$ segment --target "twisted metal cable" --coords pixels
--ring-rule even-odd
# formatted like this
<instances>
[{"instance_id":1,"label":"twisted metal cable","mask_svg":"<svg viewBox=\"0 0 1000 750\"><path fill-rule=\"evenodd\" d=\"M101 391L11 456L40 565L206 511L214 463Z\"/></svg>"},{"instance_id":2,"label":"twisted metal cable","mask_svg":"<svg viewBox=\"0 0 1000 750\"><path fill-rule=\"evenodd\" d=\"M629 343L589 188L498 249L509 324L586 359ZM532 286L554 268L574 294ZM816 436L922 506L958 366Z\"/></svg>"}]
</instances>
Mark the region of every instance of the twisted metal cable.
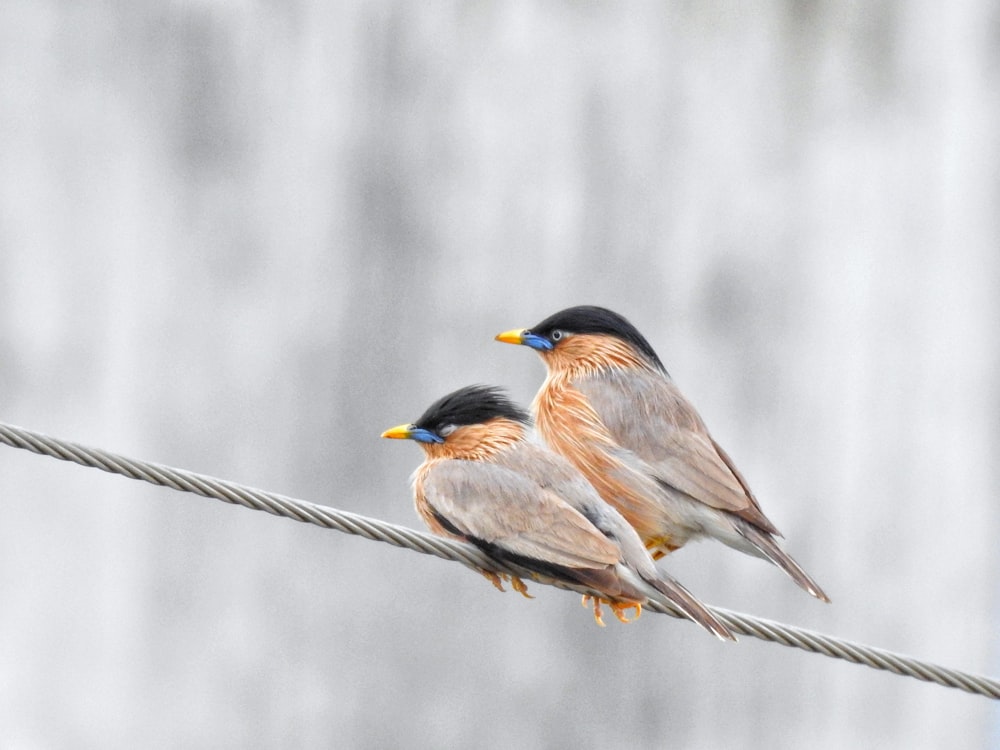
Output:
<instances>
[{"instance_id":1,"label":"twisted metal cable","mask_svg":"<svg viewBox=\"0 0 1000 750\"><path fill-rule=\"evenodd\" d=\"M587 588L545 578L516 565L502 563L486 556L476 547L353 513L315 504L196 473L129 458L105 451L90 448L0 422L0 443L181 491L189 492L354 535L458 562L474 570L516 575L577 592L595 594ZM1000 681L933 664L928 662L789 625L720 608L708 607L734 632L890 672L1000 700ZM644 608L680 618L684 616L677 610L651 600Z\"/></svg>"}]
</instances>

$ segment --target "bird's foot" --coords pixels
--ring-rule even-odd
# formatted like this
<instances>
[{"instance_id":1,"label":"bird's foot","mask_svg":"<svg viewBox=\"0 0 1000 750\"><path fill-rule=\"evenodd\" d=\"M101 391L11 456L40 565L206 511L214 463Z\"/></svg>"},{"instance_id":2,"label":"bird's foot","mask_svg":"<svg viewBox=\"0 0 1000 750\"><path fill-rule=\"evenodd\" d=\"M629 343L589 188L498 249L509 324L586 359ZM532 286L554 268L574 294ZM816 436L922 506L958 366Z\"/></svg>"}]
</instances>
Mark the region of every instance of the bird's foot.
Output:
<instances>
[{"instance_id":1,"label":"bird's foot","mask_svg":"<svg viewBox=\"0 0 1000 750\"><path fill-rule=\"evenodd\" d=\"M582 599L582 606L586 607L592 604L595 621L599 627L605 627L605 624L603 620L602 604L603 600L598 597L593 597L589 595L584 595Z\"/></svg>"},{"instance_id":2,"label":"bird's foot","mask_svg":"<svg viewBox=\"0 0 1000 750\"><path fill-rule=\"evenodd\" d=\"M679 548L670 542L667 537L656 537L648 540L645 545L652 558L657 561Z\"/></svg>"},{"instance_id":3,"label":"bird's foot","mask_svg":"<svg viewBox=\"0 0 1000 750\"><path fill-rule=\"evenodd\" d=\"M628 624L638 619L642 613L642 604L638 602L620 603L610 602L609 605L618 620L623 623ZM635 609L635 615L631 619L626 616L626 612L631 609Z\"/></svg>"},{"instance_id":4,"label":"bird's foot","mask_svg":"<svg viewBox=\"0 0 1000 750\"><path fill-rule=\"evenodd\" d=\"M528 593L528 590L526 585L521 578L512 575L509 579L513 589L524 597L532 600L534 597Z\"/></svg>"},{"instance_id":5,"label":"bird's foot","mask_svg":"<svg viewBox=\"0 0 1000 750\"><path fill-rule=\"evenodd\" d=\"M506 592L506 590L503 586L502 581L507 580L506 576L490 571L484 570L480 570L480 573L496 587L500 592ZM515 584L515 591L517 588Z\"/></svg>"}]
</instances>

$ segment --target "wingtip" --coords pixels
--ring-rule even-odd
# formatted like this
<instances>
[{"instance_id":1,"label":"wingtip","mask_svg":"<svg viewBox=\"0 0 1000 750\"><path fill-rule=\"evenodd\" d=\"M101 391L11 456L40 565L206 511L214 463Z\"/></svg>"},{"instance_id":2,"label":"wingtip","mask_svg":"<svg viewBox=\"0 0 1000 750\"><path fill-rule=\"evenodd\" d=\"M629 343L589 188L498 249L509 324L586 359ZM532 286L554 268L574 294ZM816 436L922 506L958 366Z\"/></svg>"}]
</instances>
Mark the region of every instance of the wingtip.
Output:
<instances>
[{"instance_id":1,"label":"wingtip","mask_svg":"<svg viewBox=\"0 0 1000 750\"><path fill-rule=\"evenodd\" d=\"M721 640L737 642L737 638L709 607L701 602L678 582L665 576L661 578L647 581L662 595L688 618Z\"/></svg>"},{"instance_id":2,"label":"wingtip","mask_svg":"<svg viewBox=\"0 0 1000 750\"><path fill-rule=\"evenodd\" d=\"M819 600L825 603L830 604L832 600L822 590L817 587L807 590L810 594Z\"/></svg>"},{"instance_id":3,"label":"wingtip","mask_svg":"<svg viewBox=\"0 0 1000 750\"><path fill-rule=\"evenodd\" d=\"M697 607L685 606L683 611L690 619L707 631L716 636L719 640L737 643L737 637L723 621L708 607L695 599Z\"/></svg>"},{"instance_id":4,"label":"wingtip","mask_svg":"<svg viewBox=\"0 0 1000 750\"><path fill-rule=\"evenodd\" d=\"M794 569L790 570L783 565L781 567L798 586L815 598L825 603L829 604L831 600L822 588L789 557L790 566Z\"/></svg>"},{"instance_id":5,"label":"wingtip","mask_svg":"<svg viewBox=\"0 0 1000 750\"><path fill-rule=\"evenodd\" d=\"M712 629L711 631L720 641L736 643L738 642L737 636L724 626L723 629Z\"/></svg>"},{"instance_id":6,"label":"wingtip","mask_svg":"<svg viewBox=\"0 0 1000 750\"><path fill-rule=\"evenodd\" d=\"M717 637L720 641L738 643L736 635L720 620L708 609L703 607L701 612L699 612L697 617L692 613L685 610L685 612L693 621L704 629Z\"/></svg>"},{"instance_id":7,"label":"wingtip","mask_svg":"<svg viewBox=\"0 0 1000 750\"><path fill-rule=\"evenodd\" d=\"M771 535L747 522L742 522L736 530L760 552L762 556L784 572L802 589L814 597L826 603L830 603L830 599L821 588L790 555L781 548Z\"/></svg>"}]
</instances>

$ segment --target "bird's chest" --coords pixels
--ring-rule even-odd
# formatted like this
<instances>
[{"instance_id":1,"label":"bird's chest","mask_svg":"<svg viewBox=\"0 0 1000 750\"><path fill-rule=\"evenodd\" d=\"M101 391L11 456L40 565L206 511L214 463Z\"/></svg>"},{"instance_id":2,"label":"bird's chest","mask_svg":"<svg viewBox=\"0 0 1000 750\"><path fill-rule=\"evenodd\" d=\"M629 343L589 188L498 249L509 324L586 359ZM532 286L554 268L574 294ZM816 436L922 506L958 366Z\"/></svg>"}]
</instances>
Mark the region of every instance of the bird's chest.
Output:
<instances>
[{"instance_id":1,"label":"bird's chest","mask_svg":"<svg viewBox=\"0 0 1000 750\"><path fill-rule=\"evenodd\" d=\"M610 469L614 463L607 450L613 442L605 426L582 392L567 378L550 379L537 396L533 406L539 433L551 448L569 459L587 474Z\"/></svg>"},{"instance_id":2,"label":"bird's chest","mask_svg":"<svg viewBox=\"0 0 1000 750\"><path fill-rule=\"evenodd\" d=\"M581 471L605 501L618 509L645 540L656 536L660 523L661 512L653 496L643 491L646 487L621 460L622 451L585 395L567 379L556 379L548 383L538 394L534 406L538 431L549 447L569 460Z\"/></svg>"},{"instance_id":3,"label":"bird's chest","mask_svg":"<svg viewBox=\"0 0 1000 750\"><path fill-rule=\"evenodd\" d=\"M440 536L456 539L464 539L450 532L443 526L436 516L433 508L427 498L425 490L425 483L429 473L433 467L433 462L426 462L417 469L413 476L414 504L417 513L431 532Z\"/></svg>"}]
</instances>

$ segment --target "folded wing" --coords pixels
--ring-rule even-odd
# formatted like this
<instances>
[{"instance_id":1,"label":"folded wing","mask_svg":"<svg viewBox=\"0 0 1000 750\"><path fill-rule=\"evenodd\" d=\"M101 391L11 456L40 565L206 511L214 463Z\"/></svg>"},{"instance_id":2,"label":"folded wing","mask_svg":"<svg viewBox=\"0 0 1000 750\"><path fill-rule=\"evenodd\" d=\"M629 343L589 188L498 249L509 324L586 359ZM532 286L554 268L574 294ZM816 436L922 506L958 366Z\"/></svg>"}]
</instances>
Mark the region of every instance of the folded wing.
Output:
<instances>
[{"instance_id":1,"label":"folded wing","mask_svg":"<svg viewBox=\"0 0 1000 750\"><path fill-rule=\"evenodd\" d=\"M586 397L615 442L631 454L632 462L658 482L716 509L731 512L769 533L779 533L762 512L755 498L729 458L713 440L701 418L672 382L661 374L635 369L605 371L598 377L586 377L573 384Z\"/></svg>"},{"instance_id":2,"label":"folded wing","mask_svg":"<svg viewBox=\"0 0 1000 750\"><path fill-rule=\"evenodd\" d=\"M600 568L617 565L621 556L619 549L599 532L583 515L553 493L523 475L504 467L483 462L448 460L439 463L429 470L422 484L425 499L437 516L471 541L481 541L515 555L569 568Z\"/></svg>"}]
</instances>

